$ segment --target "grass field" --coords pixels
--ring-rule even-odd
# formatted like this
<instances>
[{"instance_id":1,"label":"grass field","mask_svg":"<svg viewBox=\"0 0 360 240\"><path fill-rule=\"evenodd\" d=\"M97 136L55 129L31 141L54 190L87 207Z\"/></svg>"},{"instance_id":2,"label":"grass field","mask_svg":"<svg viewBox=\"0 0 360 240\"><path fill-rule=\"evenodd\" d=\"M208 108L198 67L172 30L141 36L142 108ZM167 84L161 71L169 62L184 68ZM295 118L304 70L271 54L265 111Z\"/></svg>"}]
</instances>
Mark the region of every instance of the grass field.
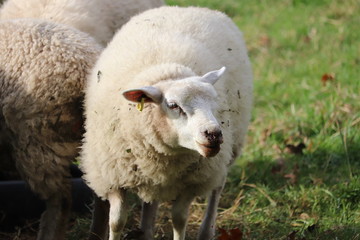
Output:
<instances>
[{"instance_id":1,"label":"grass field","mask_svg":"<svg viewBox=\"0 0 360 240\"><path fill-rule=\"evenodd\" d=\"M255 98L252 123L250 128L247 146L243 155L231 169L220 205L218 223L220 240L239 240L243 239L256 240L309 240L313 239L330 240L360 240L360 61L360 2L355 0L182 0L168 0L167 4L184 6L197 5L225 11L236 23L244 33L253 67L255 79ZM159 214L156 239L171 239L171 232L168 208L165 204ZM196 231L200 222L204 204L200 199L192 208L193 212L189 222L188 240L196 239ZM68 234L69 239L84 239L88 230L89 218L77 218ZM224 232L238 232L237 237L229 238ZM133 229L134 220L129 220L128 228ZM133 205L133 211L138 210L138 205ZM138 219L138 215L134 213L131 217Z\"/></svg>"}]
</instances>

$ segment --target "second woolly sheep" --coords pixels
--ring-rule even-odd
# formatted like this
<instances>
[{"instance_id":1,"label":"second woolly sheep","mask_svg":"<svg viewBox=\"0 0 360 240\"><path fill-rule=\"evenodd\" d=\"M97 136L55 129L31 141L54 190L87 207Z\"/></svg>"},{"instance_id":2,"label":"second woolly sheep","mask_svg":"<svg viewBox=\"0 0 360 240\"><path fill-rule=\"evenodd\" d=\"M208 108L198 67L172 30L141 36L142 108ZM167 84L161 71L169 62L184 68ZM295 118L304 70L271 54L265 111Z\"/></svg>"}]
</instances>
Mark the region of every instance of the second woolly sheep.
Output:
<instances>
[{"instance_id":1,"label":"second woolly sheep","mask_svg":"<svg viewBox=\"0 0 360 240\"><path fill-rule=\"evenodd\" d=\"M70 165L77 155L82 133L82 107L83 91L86 78L102 49L100 45L87 34L66 26L39 20L24 19L26 20L16 20L0 21L0 140L11 146L11 158L16 162L16 166L22 177L30 186L46 203L46 211L42 214L38 236L38 240L64 239L64 237L71 206ZM0 159L5 161L10 159Z\"/></svg>"}]
</instances>

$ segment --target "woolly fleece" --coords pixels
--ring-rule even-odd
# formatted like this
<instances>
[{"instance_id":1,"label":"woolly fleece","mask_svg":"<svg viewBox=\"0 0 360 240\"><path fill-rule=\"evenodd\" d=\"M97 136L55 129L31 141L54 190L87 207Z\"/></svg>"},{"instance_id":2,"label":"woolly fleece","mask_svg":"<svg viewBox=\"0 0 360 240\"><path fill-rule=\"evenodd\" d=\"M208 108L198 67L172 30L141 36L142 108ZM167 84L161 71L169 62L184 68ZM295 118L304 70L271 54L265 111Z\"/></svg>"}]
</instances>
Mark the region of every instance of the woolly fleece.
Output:
<instances>
[{"instance_id":1,"label":"woolly fleece","mask_svg":"<svg viewBox=\"0 0 360 240\"><path fill-rule=\"evenodd\" d=\"M95 38L100 44L105 45L110 41L116 31L134 15L151 8L158 7L164 5L163 0L25 0L7 0L0 10L0 19L32 18L48 20L53 22L67 25L89 34Z\"/></svg>"},{"instance_id":2,"label":"woolly fleece","mask_svg":"<svg viewBox=\"0 0 360 240\"><path fill-rule=\"evenodd\" d=\"M200 8L161 7L157 9L149 10L131 19L115 36L101 55L91 75L85 98L86 131L81 156L81 168L85 173L84 178L99 196L106 199L109 192L121 188L129 189L136 192L145 202L173 200L180 194L185 193L196 196L205 194L216 187L221 186L229 165L241 152L250 118L250 112L252 105L252 72L245 45L241 33L233 22L225 15L219 12ZM174 131L156 104L146 104L143 112L137 111L135 105L127 101L121 94L124 90L151 85L164 80L175 80L196 75L201 76L209 71L221 68L226 65L226 74L214 85L219 96L216 117L221 124L224 138L221 150L214 158L203 158L197 152L185 149L176 149L170 144Z\"/></svg>"}]
</instances>

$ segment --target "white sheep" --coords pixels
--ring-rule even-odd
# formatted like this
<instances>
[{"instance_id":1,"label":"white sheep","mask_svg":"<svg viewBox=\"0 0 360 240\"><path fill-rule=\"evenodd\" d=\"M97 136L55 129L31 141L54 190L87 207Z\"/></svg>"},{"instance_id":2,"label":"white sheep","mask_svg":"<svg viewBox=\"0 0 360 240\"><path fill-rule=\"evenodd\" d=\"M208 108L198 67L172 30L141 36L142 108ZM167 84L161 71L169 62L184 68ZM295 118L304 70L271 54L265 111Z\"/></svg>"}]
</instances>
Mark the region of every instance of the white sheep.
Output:
<instances>
[{"instance_id":1,"label":"white sheep","mask_svg":"<svg viewBox=\"0 0 360 240\"><path fill-rule=\"evenodd\" d=\"M140 228L144 232L143 239L152 239L157 202L173 200L172 216L174 239L184 239L189 205L196 196L211 193L203 223L200 229L198 239L211 239L215 233L215 221L218 202L227 173L228 167L241 152L250 118L252 103L252 72L245 45L241 33L233 22L226 16L219 12L201 8L163 7L147 11L131 19L116 35L102 53L93 70L85 94L85 132L81 155L81 167L84 172L84 178L92 189L103 199L108 199L110 203L109 223L110 229L110 239L119 239L123 227L126 221L126 191L133 191L145 202Z\"/></svg>"},{"instance_id":2,"label":"white sheep","mask_svg":"<svg viewBox=\"0 0 360 240\"><path fill-rule=\"evenodd\" d=\"M67 220L71 208L70 165L78 153L82 132L81 128L83 91L86 78L102 49L93 38L82 32L69 27L40 20L20 19L16 20L0 21L0 124L2 129L0 139L11 144L12 150L12 157L16 162L17 169L33 191L46 201L46 210L41 217L40 228L37 239L64 239Z\"/></svg>"},{"instance_id":3,"label":"white sheep","mask_svg":"<svg viewBox=\"0 0 360 240\"><path fill-rule=\"evenodd\" d=\"M0 19L32 18L48 20L54 22L71 26L81 31L88 33L96 39L100 44L105 45L110 41L116 31L134 15L148 9L164 5L163 0L25 0L7 0L3 5L0 11Z\"/></svg>"}]
</instances>

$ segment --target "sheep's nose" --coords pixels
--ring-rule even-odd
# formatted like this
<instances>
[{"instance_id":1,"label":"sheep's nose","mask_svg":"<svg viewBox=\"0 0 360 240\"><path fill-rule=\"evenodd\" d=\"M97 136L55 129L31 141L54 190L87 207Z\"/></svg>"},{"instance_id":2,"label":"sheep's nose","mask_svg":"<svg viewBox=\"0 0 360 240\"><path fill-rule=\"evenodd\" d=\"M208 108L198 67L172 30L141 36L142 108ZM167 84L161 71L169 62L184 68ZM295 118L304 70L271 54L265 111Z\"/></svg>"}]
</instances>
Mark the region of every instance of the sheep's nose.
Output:
<instances>
[{"instance_id":1,"label":"sheep's nose","mask_svg":"<svg viewBox=\"0 0 360 240\"><path fill-rule=\"evenodd\" d=\"M222 131L218 128L214 128L216 129L209 130L205 130L203 133L203 134L208 141L211 145L219 145L223 143L223 138Z\"/></svg>"},{"instance_id":2,"label":"sheep's nose","mask_svg":"<svg viewBox=\"0 0 360 240\"><path fill-rule=\"evenodd\" d=\"M206 125L208 126L203 126L203 130L199 132L200 136L198 136L199 141L198 139L197 143L199 147L200 151L199 152L202 156L207 157L212 157L218 154L220 150L220 146L223 142L223 135L221 130L219 126L217 125Z\"/></svg>"}]
</instances>

